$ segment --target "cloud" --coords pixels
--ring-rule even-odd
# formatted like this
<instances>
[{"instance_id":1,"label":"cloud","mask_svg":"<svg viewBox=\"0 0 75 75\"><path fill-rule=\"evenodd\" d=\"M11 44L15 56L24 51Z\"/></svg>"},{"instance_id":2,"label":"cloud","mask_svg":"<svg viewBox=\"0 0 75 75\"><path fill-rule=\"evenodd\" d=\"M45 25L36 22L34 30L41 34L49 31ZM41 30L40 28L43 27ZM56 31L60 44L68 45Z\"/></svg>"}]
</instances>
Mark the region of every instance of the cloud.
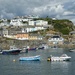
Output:
<instances>
[{"instance_id":1,"label":"cloud","mask_svg":"<svg viewBox=\"0 0 75 75\"><path fill-rule=\"evenodd\" d=\"M14 16L18 16L33 15L37 15L41 17L46 17L47 16L51 17L55 18L53 17L60 19L66 19L64 18L68 19L73 20L73 24L74 23L74 19L75 13L74 15L75 11L75 1L73 0L60 0L62 1L58 0L0 0L0 17L3 18L13 18Z\"/></svg>"}]
</instances>

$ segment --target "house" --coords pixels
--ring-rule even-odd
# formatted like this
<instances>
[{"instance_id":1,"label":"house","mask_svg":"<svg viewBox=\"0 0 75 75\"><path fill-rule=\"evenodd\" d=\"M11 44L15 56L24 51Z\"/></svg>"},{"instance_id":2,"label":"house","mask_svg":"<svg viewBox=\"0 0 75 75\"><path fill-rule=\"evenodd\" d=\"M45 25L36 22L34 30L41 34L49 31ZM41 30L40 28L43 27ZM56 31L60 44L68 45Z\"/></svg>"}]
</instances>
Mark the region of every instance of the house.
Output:
<instances>
[{"instance_id":1,"label":"house","mask_svg":"<svg viewBox=\"0 0 75 75\"><path fill-rule=\"evenodd\" d=\"M41 35L41 37L36 34L32 34L24 33L19 33L17 34L16 34L14 39L21 40L42 40L43 39Z\"/></svg>"},{"instance_id":2,"label":"house","mask_svg":"<svg viewBox=\"0 0 75 75\"><path fill-rule=\"evenodd\" d=\"M46 25L44 26L48 25L48 22L43 20L37 20L35 21L31 20L30 22L29 20L29 25L36 26L43 26Z\"/></svg>"},{"instance_id":3,"label":"house","mask_svg":"<svg viewBox=\"0 0 75 75\"><path fill-rule=\"evenodd\" d=\"M37 36L35 35L30 35L29 38L29 40L37 40Z\"/></svg>"},{"instance_id":4,"label":"house","mask_svg":"<svg viewBox=\"0 0 75 75\"><path fill-rule=\"evenodd\" d=\"M20 17L19 16L13 19L11 19L10 24L11 25L17 26L15 25L20 26L28 25L29 21L33 20L35 18L39 18L36 16L32 16L22 17L24 16ZM32 25L31 22L30 24Z\"/></svg>"},{"instance_id":5,"label":"house","mask_svg":"<svg viewBox=\"0 0 75 75\"><path fill-rule=\"evenodd\" d=\"M30 34L29 36L29 40L42 40L43 38L43 37L37 34Z\"/></svg>"},{"instance_id":6,"label":"house","mask_svg":"<svg viewBox=\"0 0 75 75\"><path fill-rule=\"evenodd\" d=\"M13 19L10 21L10 25L19 26L23 26L23 22L22 24L21 19Z\"/></svg>"},{"instance_id":7,"label":"house","mask_svg":"<svg viewBox=\"0 0 75 75\"><path fill-rule=\"evenodd\" d=\"M55 35L50 38L48 40L49 43L54 45L57 44L63 44L64 42L64 38L63 38L58 35Z\"/></svg>"},{"instance_id":8,"label":"house","mask_svg":"<svg viewBox=\"0 0 75 75\"><path fill-rule=\"evenodd\" d=\"M8 30L8 35L14 35L22 32L21 28L19 27L11 26L13 27L9 27Z\"/></svg>"},{"instance_id":9,"label":"house","mask_svg":"<svg viewBox=\"0 0 75 75\"><path fill-rule=\"evenodd\" d=\"M27 33L19 33L15 35L16 39L21 40L28 40L29 38L29 34Z\"/></svg>"},{"instance_id":10,"label":"house","mask_svg":"<svg viewBox=\"0 0 75 75\"><path fill-rule=\"evenodd\" d=\"M71 35L73 37L75 37L75 31L72 31L68 34Z\"/></svg>"},{"instance_id":11,"label":"house","mask_svg":"<svg viewBox=\"0 0 75 75\"><path fill-rule=\"evenodd\" d=\"M36 23L36 25L40 25L43 26L46 25L44 26L48 25L48 22L43 20L37 20Z\"/></svg>"},{"instance_id":12,"label":"house","mask_svg":"<svg viewBox=\"0 0 75 75\"><path fill-rule=\"evenodd\" d=\"M75 31L71 31L69 34L70 38L69 39L70 42L75 43Z\"/></svg>"},{"instance_id":13,"label":"house","mask_svg":"<svg viewBox=\"0 0 75 75\"><path fill-rule=\"evenodd\" d=\"M41 26L31 26L33 27L29 26L25 26L27 27L23 27L22 30L21 28L22 32L26 32L24 33L28 32L26 33L31 32L41 30L47 29Z\"/></svg>"},{"instance_id":14,"label":"house","mask_svg":"<svg viewBox=\"0 0 75 75\"><path fill-rule=\"evenodd\" d=\"M4 36L8 35L8 29L4 28L2 30L2 35Z\"/></svg>"}]
</instances>

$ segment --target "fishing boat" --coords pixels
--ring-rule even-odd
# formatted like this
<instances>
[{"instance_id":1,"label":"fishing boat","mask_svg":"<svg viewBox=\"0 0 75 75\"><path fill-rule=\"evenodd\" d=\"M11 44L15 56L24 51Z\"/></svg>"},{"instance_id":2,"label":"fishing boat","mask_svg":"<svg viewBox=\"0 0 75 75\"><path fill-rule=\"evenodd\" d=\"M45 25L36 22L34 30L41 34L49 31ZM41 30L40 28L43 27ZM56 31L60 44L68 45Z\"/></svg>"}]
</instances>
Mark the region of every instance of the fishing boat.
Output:
<instances>
[{"instance_id":1,"label":"fishing boat","mask_svg":"<svg viewBox=\"0 0 75 75\"><path fill-rule=\"evenodd\" d=\"M14 46L10 46L10 49L8 50L2 50L2 54L5 55L10 54L15 55L20 53L21 49L17 48Z\"/></svg>"},{"instance_id":2,"label":"fishing boat","mask_svg":"<svg viewBox=\"0 0 75 75\"><path fill-rule=\"evenodd\" d=\"M61 55L59 58L57 55L57 57L50 55L52 56L48 57L47 61L69 61L71 57L66 54Z\"/></svg>"},{"instance_id":3,"label":"fishing boat","mask_svg":"<svg viewBox=\"0 0 75 75\"><path fill-rule=\"evenodd\" d=\"M37 56L33 56L25 57L20 57L19 60L22 61L39 61L40 59L40 55L35 55Z\"/></svg>"}]
</instances>

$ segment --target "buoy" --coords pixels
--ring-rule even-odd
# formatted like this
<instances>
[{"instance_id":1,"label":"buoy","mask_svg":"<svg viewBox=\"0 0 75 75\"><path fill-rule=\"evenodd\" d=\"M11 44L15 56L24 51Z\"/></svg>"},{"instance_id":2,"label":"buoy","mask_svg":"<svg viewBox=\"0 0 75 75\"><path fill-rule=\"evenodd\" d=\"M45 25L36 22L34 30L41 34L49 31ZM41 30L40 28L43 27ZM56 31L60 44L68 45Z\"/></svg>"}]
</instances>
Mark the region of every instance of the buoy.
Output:
<instances>
[{"instance_id":1,"label":"buoy","mask_svg":"<svg viewBox=\"0 0 75 75\"><path fill-rule=\"evenodd\" d=\"M17 61L15 60L14 58L13 62Z\"/></svg>"},{"instance_id":2,"label":"buoy","mask_svg":"<svg viewBox=\"0 0 75 75\"><path fill-rule=\"evenodd\" d=\"M51 61L51 58L48 58L47 61Z\"/></svg>"}]
</instances>

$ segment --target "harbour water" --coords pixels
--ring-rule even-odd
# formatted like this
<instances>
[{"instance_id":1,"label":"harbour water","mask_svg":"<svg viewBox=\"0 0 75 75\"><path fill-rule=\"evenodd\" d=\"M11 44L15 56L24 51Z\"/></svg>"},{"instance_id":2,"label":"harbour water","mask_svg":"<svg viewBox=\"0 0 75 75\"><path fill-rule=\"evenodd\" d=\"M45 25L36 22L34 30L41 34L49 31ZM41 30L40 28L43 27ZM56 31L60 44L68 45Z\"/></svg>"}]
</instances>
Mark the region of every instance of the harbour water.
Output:
<instances>
[{"instance_id":1,"label":"harbour water","mask_svg":"<svg viewBox=\"0 0 75 75\"><path fill-rule=\"evenodd\" d=\"M60 48L56 49L51 49L51 48L47 50L40 50L34 51L30 51L27 53L16 55L0 55L0 75L75 75L75 53L74 52L70 52L66 50ZM58 56L62 55L63 53L67 54L67 55L72 57L71 60L66 62L67 61L63 62L49 62L47 61L47 57L51 55ZM24 56L34 56L35 55L41 55L41 60L39 61L19 61L19 57Z\"/></svg>"}]
</instances>

